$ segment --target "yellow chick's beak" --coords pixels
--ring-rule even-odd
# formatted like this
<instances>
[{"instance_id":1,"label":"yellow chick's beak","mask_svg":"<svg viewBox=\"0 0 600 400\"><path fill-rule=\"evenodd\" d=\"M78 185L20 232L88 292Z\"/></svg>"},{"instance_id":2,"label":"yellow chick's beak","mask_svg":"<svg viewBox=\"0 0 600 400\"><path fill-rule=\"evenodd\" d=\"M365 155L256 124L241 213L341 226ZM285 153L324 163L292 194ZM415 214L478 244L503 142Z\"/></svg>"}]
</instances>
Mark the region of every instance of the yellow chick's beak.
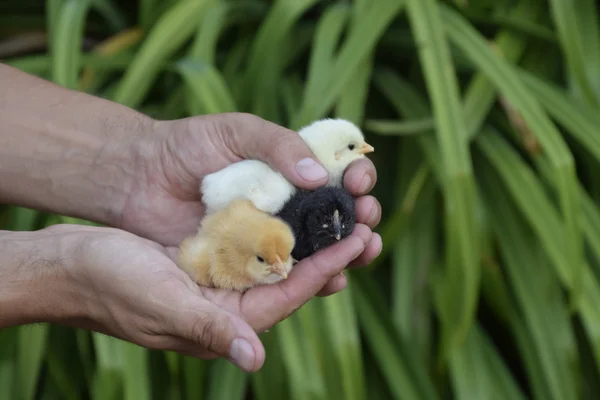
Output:
<instances>
[{"instance_id":1,"label":"yellow chick's beak","mask_svg":"<svg viewBox=\"0 0 600 400\"><path fill-rule=\"evenodd\" d=\"M277 256L277 262L274 264L272 266L269 270L271 272L280 275L283 279L287 279L288 275L285 266Z\"/></svg>"},{"instance_id":2,"label":"yellow chick's beak","mask_svg":"<svg viewBox=\"0 0 600 400\"><path fill-rule=\"evenodd\" d=\"M358 154L365 154L369 153L374 152L374 147L369 144L365 142L365 143L361 145L358 149Z\"/></svg>"}]
</instances>

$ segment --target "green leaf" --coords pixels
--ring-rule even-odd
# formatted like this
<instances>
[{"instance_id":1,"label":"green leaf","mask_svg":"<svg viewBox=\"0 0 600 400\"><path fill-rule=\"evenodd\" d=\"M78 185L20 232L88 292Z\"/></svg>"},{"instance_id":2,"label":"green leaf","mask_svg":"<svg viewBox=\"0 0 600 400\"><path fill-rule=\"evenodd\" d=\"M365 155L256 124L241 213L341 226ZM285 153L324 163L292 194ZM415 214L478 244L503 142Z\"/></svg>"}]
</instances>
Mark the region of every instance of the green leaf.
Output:
<instances>
[{"instance_id":1,"label":"green leaf","mask_svg":"<svg viewBox=\"0 0 600 400\"><path fill-rule=\"evenodd\" d=\"M362 355L356 312L352 300L352 285L334 296L323 299L325 327L327 331L337 365L336 369L341 377L341 395L344 399L353 400L367 399L367 394L365 390L364 371L361 361ZM324 369L331 369L332 365L324 365ZM328 386L334 386L331 381Z\"/></svg>"},{"instance_id":2,"label":"green leaf","mask_svg":"<svg viewBox=\"0 0 600 400\"><path fill-rule=\"evenodd\" d=\"M562 248L571 267L568 273L563 277L572 297L572 306L576 306L582 282L583 256L583 242L581 230L578 222L581 214L580 201L576 187L577 180L573 157L559 132L544 112L539 103L525 89L515 70L504 60L488 46L482 36L471 27L460 15L441 5L448 34L456 45L479 67L501 92L515 109L521 114L529 129L536 135L553 166L559 190L562 214L565 221L564 232L564 244Z\"/></svg>"},{"instance_id":3,"label":"green leaf","mask_svg":"<svg viewBox=\"0 0 600 400\"><path fill-rule=\"evenodd\" d=\"M53 35L52 69L52 78L54 82L62 86L72 89L76 88L81 64L81 49L84 33L85 19L89 10L90 0L65 0L61 8L60 14L56 23L56 30Z\"/></svg>"},{"instance_id":4,"label":"green leaf","mask_svg":"<svg viewBox=\"0 0 600 400\"><path fill-rule=\"evenodd\" d=\"M322 94L322 89L327 86L331 75L335 53L341 35L346 24L351 10L346 4L334 4L327 8L317 25L309 61L307 75L307 82L304 87L303 100L305 103L314 104L318 102L319 98Z\"/></svg>"},{"instance_id":5,"label":"green leaf","mask_svg":"<svg viewBox=\"0 0 600 400\"><path fill-rule=\"evenodd\" d=\"M93 8L94 8L103 16L107 23L111 26L111 30L117 32L126 28L126 22L125 18L118 8L113 4L111 0L91 0Z\"/></svg>"},{"instance_id":6,"label":"green leaf","mask_svg":"<svg viewBox=\"0 0 600 400\"><path fill-rule=\"evenodd\" d=\"M177 69L182 75L186 84L195 97L199 108L191 111L196 115L203 114L237 111L237 107L235 103L232 95L223 77L216 68L207 63L182 60L177 65Z\"/></svg>"},{"instance_id":7,"label":"green leaf","mask_svg":"<svg viewBox=\"0 0 600 400\"><path fill-rule=\"evenodd\" d=\"M318 103L313 104L305 99L301 110L291 124L292 129L297 129L308 124L314 120L325 116L349 83L365 58L372 52L383 33L403 7L403 2L398 0L380 0L377 7L370 7L365 13L358 24L351 31L341 47L335 60L331 71L329 83L322 88Z\"/></svg>"},{"instance_id":8,"label":"green leaf","mask_svg":"<svg viewBox=\"0 0 600 400\"><path fill-rule=\"evenodd\" d=\"M290 379L290 397L295 400L314 399L318 399L325 398L326 388L322 377L319 372L319 366L317 357L311 344L307 339L301 324L297 316L293 315L279 323L276 327L277 336L283 358L283 363ZM305 308L311 304L310 302L302 308Z\"/></svg>"},{"instance_id":9,"label":"green leaf","mask_svg":"<svg viewBox=\"0 0 600 400\"><path fill-rule=\"evenodd\" d=\"M577 348L571 326L568 310L561 297L561 289L555 274L551 273L544 253L536 252L538 248L535 238L524 224L521 217L516 213L507 194L502 190L498 178L489 174L482 175L483 192L489 205L489 214L492 221L494 230L499 240L510 282L526 326L531 335L532 343L540 359L540 365L544 379L554 399L576 398L576 384L579 372L578 367ZM536 286L531 285L532 280L536 281Z\"/></svg>"},{"instance_id":10,"label":"green leaf","mask_svg":"<svg viewBox=\"0 0 600 400\"><path fill-rule=\"evenodd\" d=\"M30 400L34 399L37 391L37 387L41 372L42 365L46 354L46 345L48 337L48 330L49 326L45 324L25 326L19 329L17 343L17 379L18 387L17 392L20 398L24 400Z\"/></svg>"},{"instance_id":11,"label":"green leaf","mask_svg":"<svg viewBox=\"0 0 600 400\"><path fill-rule=\"evenodd\" d=\"M20 327L11 327L0 330L0 398L7 399L17 398L18 390L17 392L18 386L16 384L18 375L17 366L17 345Z\"/></svg>"},{"instance_id":12,"label":"green leaf","mask_svg":"<svg viewBox=\"0 0 600 400\"><path fill-rule=\"evenodd\" d=\"M500 357L489 338L479 325L475 324L469 332L463 348L459 349L452 359L452 376L457 398L464 399L522 399L526 398L520 389L517 383Z\"/></svg>"},{"instance_id":13,"label":"green leaf","mask_svg":"<svg viewBox=\"0 0 600 400\"><path fill-rule=\"evenodd\" d=\"M174 4L155 24L119 83L113 96L113 100L130 107L135 107L141 103L152 86L163 65L191 36L197 27L198 22L208 6L216 0L181 0Z\"/></svg>"},{"instance_id":14,"label":"green leaf","mask_svg":"<svg viewBox=\"0 0 600 400\"><path fill-rule=\"evenodd\" d=\"M285 39L298 19L311 7L315 4L317 0L277 0L273 5L258 30L251 46L245 78L245 93L243 104L243 109L247 109L253 113L273 121L278 121L280 112L277 102L277 87L283 69L282 55L286 50L283 46Z\"/></svg>"},{"instance_id":15,"label":"green leaf","mask_svg":"<svg viewBox=\"0 0 600 400\"><path fill-rule=\"evenodd\" d=\"M236 366L227 360L223 359L218 359L212 363L209 374L209 386L207 400L244 400L248 374L241 370Z\"/></svg>"},{"instance_id":16,"label":"green leaf","mask_svg":"<svg viewBox=\"0 0 600 400\"><path fill-rule=\"evenodd\" d=\"M552 17L558 31L560 42L566 61L569 73L568 77L579 97L583 96L585 101L595 106L598 105L598 100L592 90L585 65L586 52L578 18L578 13L573 11L581 8L581 1L563 0L550 0L550 9ZM593 7L588 7L588 12L593 12ZM596 53L600 50L596 48L591 50ZM592 72L597 75L597 70Z\"/></svg>"},{"instance_id":17,"label":"green leaf","mask_svg":"<svg viewBox=\"0 0 600 400\"><path fill-rule=\"evenodd\" d=\"M531 92L547 111L554 118L567 129L567 133L582 144L586 149L594 155L595 159L600 161L600 138L597 134L597 127L600 126L600 118L595 109L575 99L570 98L555 85L544 81L525 71L521 71L520 77Z\"/></svg>"},{"instance_id":18,"label":"green leaf","mask_svg":"<svg viewBox=\"0 0 600 400\"><path fill-rule=\"evenodd\" d=\"M423 70L429 96L431 100L437 140L439 144L444 174L443 190L445 195L447 253L442 320L442 360L453 347L461 343L473 321L477 305L480 275L479 266L479 246L477 241L474 211L476 199L475 185L472 173L471 159L465 134L466 125L463 119L457 79L450 54L449 46L444 34L441 16L436 2L432 0L411 0L407 2L411 27L415 38L420 44L419 57ZM440 70L439 65L447 66Z\"/></svg>"},{"instance_id":19,"label":"green leaf","mask_svg":"<svg viewBox=\"0 0 600 400\"><path fill-rule=\"evenodd\" d=\"M484 72L478 71L470 82L465 91L464 102L464 113L467 126L467 134L472 139L480 130L496 99L496 88ZM493 40L493 44L506 60L512 62L516 62L523 54L525 50L527 42L526 38L511 30L507 29L498 33ZM508 14L510 18L517 18L526 20L530 23L536 19L541 10L541 1L536 0L532 1L523 1L517 2L513 9Z\"/></svg>"},{"instance_id":20,"label":"green leaf","mask_svg":"<svg viewBox=\"0 0 600 400\"><path fill-rule=\"evenodd\" d=\"M428 133L434 129L435 123L433 119L428 117L428 118L401 121L381 120L370 120L366 121L365 126L367 129L381 135L410 135Z\"/></svg>"},{"instance_id":21,"label":"green leaf","mask_svg":"<svg viewBox=\"0 0 600 400\"><path fill-rule=\"evenodd\" d=\"M376 359L384 375L388 385L395 398L408 399L438 399L436 393L423 365L416 359L413 351L405 345L398 332L394 329L389 317L385 311L384 303L381 298L372 279L368 274L362 273L355 277L351 276L355 304L362 332L367 344Z\"/></svg>"},{"instance_id":22,"label":"green leaf","mask_svg":"<svg viewBox=\"0 0 600 400\"><path fill-rule=\"evenodd\" d=\"M186 356L182 356L180 359L182 364L181 368L184 382L183 387L184 387L183 398L199 398L203 395L205 386L204 384L207 367L207 362L198 358Z\"/></svg>"}]
</instances>

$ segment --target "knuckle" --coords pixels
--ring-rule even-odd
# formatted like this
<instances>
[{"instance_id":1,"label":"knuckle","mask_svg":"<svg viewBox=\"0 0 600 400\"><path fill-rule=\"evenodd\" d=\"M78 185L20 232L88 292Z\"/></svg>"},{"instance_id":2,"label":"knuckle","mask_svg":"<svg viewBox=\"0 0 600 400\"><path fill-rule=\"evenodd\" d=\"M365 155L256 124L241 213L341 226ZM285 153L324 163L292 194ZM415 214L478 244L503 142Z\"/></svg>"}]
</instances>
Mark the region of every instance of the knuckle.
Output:
<instances>
[{"instance_id":1,"label":"knuckle","mask_svg":"<svg viewBox=\"0 0 600 400\"><path fill-rule=\"evenodd\" d=\"M211 315L205 314L198 317L192 326L191 339L202 347L209 350L216 350L218 338L217 334L220 330L220 320L214 318Z\"/></svg>"}]
</instances>

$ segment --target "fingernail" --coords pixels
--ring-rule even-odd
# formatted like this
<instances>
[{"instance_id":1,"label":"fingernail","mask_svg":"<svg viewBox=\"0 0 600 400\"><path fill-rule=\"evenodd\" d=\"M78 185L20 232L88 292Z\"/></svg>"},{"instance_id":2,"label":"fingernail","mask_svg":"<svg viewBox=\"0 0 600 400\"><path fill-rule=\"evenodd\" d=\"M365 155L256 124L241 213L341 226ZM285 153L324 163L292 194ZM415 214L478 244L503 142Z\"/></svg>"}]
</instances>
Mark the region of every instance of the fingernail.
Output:
<instances>
[{"instance_id":1,"label":"fingernail","mask_svg":"<svg viewBox=\"0 0 600 400\"><path fill-rule=\"evenodd\" d=\"M379 237L379 246L377 254L376 258L377 257L381 254L383 246L382 238L381 237L378 233L375 233L373 234ZM372 240L374 240L373 238Z\"/></svg>"},{"instance_id":2,"label":"fingernail","mask_svg":"<svg viewBox=\"0 0 600 400\"><path fill-rule=\"evenodd\" d=\"M249 342L244 339L238 338L232 342L230 350L230 357L233 362L241 368L245 370L249 370L253 367L255 358L254 350L253 349Z\"/></svg>"},{"instance_id":3,"label":"fingernail","mask_svg":"<svg viewBox=\"0 0 600 400\"><path fill-rule=\"evenodd\" d=\"M360 187L360 191L364 193L370 190L372 183L372 179L369 174L365 174L361 183Z\"/></svg>"},{"instance_id":4,"label":"fingernail","mask_svg":"<svg viewBox=\"0 0 600 400\"><path fill-rule=\"evenodd\" d=\"M327 171L320 165L311 158L306 158L297 162L296 166L296 170L301 177L306 180L311 181L316 181L324 179L328 176Z\"/></svg>"},{"instance_id":5,"label":"fingernail","mask_svg":"<svg viewBox=\"0 0 600 400\"><path fill-rule=\"evenodd\" d=\"M379 209L378 208L377 203L374 203L369 216L369 223L374 223L376 220L378 216Z\"/></svg>"}]
</instances>

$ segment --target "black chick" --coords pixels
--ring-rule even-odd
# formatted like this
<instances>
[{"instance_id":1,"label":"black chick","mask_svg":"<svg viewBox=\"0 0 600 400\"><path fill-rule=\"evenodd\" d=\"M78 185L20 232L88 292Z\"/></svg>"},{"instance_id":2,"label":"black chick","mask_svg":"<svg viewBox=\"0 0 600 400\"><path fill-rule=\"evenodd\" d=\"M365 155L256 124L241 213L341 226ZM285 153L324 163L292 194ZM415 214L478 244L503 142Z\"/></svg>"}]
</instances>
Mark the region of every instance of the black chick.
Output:
<instances>
[{"instance_id":1,"label":"black chick","mask_svg":"<svg viewBox=\"0 0 600 400\"><path fill-rule=\"evenodd\" d=\"M355 199L346 189L338 187L323 187L313 191L309 191L301 189L297 189L296 193L286 202L284 206L276 215L285 221L291 226L295 236L296 244L291 255L298 261L350 235L355 225Z\"/></svg>"}]
</instances>

